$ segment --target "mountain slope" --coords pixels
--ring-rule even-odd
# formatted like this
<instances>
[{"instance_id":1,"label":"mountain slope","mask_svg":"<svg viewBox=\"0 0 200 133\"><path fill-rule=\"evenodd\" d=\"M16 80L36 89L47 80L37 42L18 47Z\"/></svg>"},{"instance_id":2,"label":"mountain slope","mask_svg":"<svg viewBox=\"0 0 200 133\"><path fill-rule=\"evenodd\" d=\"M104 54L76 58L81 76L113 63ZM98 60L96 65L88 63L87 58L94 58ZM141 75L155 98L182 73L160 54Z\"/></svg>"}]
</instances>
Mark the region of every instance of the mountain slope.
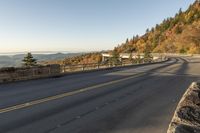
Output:
<instances>
[{"instance_id":1,"label":"mountain slope","mask_svg":"<svg viewBox=\"0 0 200 133\"><path fill-rule=\"evenodd\" d=\"M137 35L130 39L127 39L126 42L116 47L111 51L106 51L108 52L113 54L113 53L117 54L122 53L130 53L134 52L141 53L151 52L158 53L175 53L196 54L200 54L200 0L196 0L193 4L189 6L189 8L185 11L184 12L180 9L178 13L173 17L165 19L161 24L158 24L154 27L149 30L148 28L143 36L139 36ZM100 56L101 52L97 53L92 53L70 58L64 60L63 63L67 64L71 64L98 63L101 58Z\"/></svg>"},{"instance_id":2,"label":"mountain slope","mask_svg":"<svg viewBox=\"0 0 200 133\"><path fill-rule=\"evenodd\" d=\"M190 7L184 12L180 9L179 13L176 14L173 18L169 18L165 19L162 23L158 25L158 24L153 28L151 30L147 29L146 34L140 37L138 36L134 36L131 40L127 39L127 41L121 45L115 48L119 53L124 52L144 52L147 50L152 52L169 53L185 53L196 54L200 53L200 4L199 0L197 0L194 4L190 5Z\"/></svg>"}]
</instances>

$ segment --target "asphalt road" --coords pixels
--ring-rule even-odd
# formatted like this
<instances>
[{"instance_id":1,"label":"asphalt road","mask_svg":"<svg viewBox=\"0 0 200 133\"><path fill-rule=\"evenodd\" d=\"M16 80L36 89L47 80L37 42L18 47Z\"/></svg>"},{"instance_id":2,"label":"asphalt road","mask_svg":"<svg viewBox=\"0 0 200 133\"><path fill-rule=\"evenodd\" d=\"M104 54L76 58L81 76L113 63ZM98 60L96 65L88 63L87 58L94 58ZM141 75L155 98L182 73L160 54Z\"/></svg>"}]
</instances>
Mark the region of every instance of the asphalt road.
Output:
<instances>
[{"instance_id":1,"label":"asphalt road","mask_svg":"<svg viewBox=\"0 0 200 133\"><path fill-rule=\"evenodd\" d=\"M191 83L200 79L200 59L188 57L171 58L168 62L163 63L125 68L119 68L94 72L70 75L61 77L44 79L3 84L0 85L0 133L84 133L166 133L170 121L177 105L181 97Z\"/></svg>"}]
</instances>

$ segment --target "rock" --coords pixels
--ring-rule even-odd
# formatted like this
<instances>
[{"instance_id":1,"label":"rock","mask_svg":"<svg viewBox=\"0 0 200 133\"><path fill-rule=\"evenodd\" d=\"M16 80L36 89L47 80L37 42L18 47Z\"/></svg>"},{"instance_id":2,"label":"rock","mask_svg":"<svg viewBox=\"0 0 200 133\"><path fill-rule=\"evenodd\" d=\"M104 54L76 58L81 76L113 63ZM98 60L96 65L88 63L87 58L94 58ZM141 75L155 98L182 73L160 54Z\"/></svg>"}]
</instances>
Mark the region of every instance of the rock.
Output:
<instances>
[{"instance_id":1,"label":"rock","mask_svg":"<svg viewBox=\"0 0 200 133\"><path fill-rule=\"evenodd\" d=\"M183 96L181 100L178 105L168 129L167 133L200 133L200 83L198 82L194 82L188 89Z\"/></svg>"},{"instance_id":2,"label":"rock","mask_svg":"<svg viewBox=\"0 0 200 133\"><path fill-rule=\"evenodd\" d=\"M200 129L193 127L185 125L178 125L175 129L175 133L200 133Z\"/></svg>"}]
</instances>

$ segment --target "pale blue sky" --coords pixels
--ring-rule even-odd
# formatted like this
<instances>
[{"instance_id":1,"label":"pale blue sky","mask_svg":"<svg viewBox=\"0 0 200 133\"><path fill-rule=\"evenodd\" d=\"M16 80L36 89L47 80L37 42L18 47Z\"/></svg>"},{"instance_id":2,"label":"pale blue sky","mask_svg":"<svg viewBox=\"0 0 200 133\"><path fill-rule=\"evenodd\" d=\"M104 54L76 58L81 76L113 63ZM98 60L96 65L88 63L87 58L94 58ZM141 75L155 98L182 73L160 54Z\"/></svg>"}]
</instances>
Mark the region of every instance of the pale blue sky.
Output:
<instances>
[{"instance_id":1,"label":"pale blue sky","mask_svg":"<svg viewBox=\"0 0 200 133\"><path fill-rule=\"evenodd\" d=\"M145 30L160 22L165 18L175 15L181 7L184 10L196 0L0 0L0 53L5 52L34 51L91 51L112 49L115 46L125 41L127 37L131 38L133 35L140 34L138 35L144 34Z\"/></svg>"}]
</instances>

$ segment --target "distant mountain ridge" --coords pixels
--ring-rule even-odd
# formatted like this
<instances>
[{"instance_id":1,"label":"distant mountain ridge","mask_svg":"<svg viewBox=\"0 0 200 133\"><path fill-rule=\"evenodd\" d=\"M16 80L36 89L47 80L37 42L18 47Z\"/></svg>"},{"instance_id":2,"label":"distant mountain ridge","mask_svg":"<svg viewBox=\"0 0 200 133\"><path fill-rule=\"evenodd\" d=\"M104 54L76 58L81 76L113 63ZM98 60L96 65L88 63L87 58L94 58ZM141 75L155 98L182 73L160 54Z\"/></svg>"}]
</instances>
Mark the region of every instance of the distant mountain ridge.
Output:
<instances>
[{"instance_id":1,"label":"distant mountain ridge","mask_svg":"<svg viewBox=\"0 0 200 133\"><path fill-rule=\"evenodd\" d=\"M65 53L67 54L63 53L56 53L54 54L33 54L33 56L38 62L42 62L46 61L48 62L58 60L62 60L66 58L70 58L76 56L78 56L84 53ZM22 66L22 59L24 58L25 54L17 54L15 55L0 55L0 68L5 67L18 67Z\"/></svg>"}]
</instances>

